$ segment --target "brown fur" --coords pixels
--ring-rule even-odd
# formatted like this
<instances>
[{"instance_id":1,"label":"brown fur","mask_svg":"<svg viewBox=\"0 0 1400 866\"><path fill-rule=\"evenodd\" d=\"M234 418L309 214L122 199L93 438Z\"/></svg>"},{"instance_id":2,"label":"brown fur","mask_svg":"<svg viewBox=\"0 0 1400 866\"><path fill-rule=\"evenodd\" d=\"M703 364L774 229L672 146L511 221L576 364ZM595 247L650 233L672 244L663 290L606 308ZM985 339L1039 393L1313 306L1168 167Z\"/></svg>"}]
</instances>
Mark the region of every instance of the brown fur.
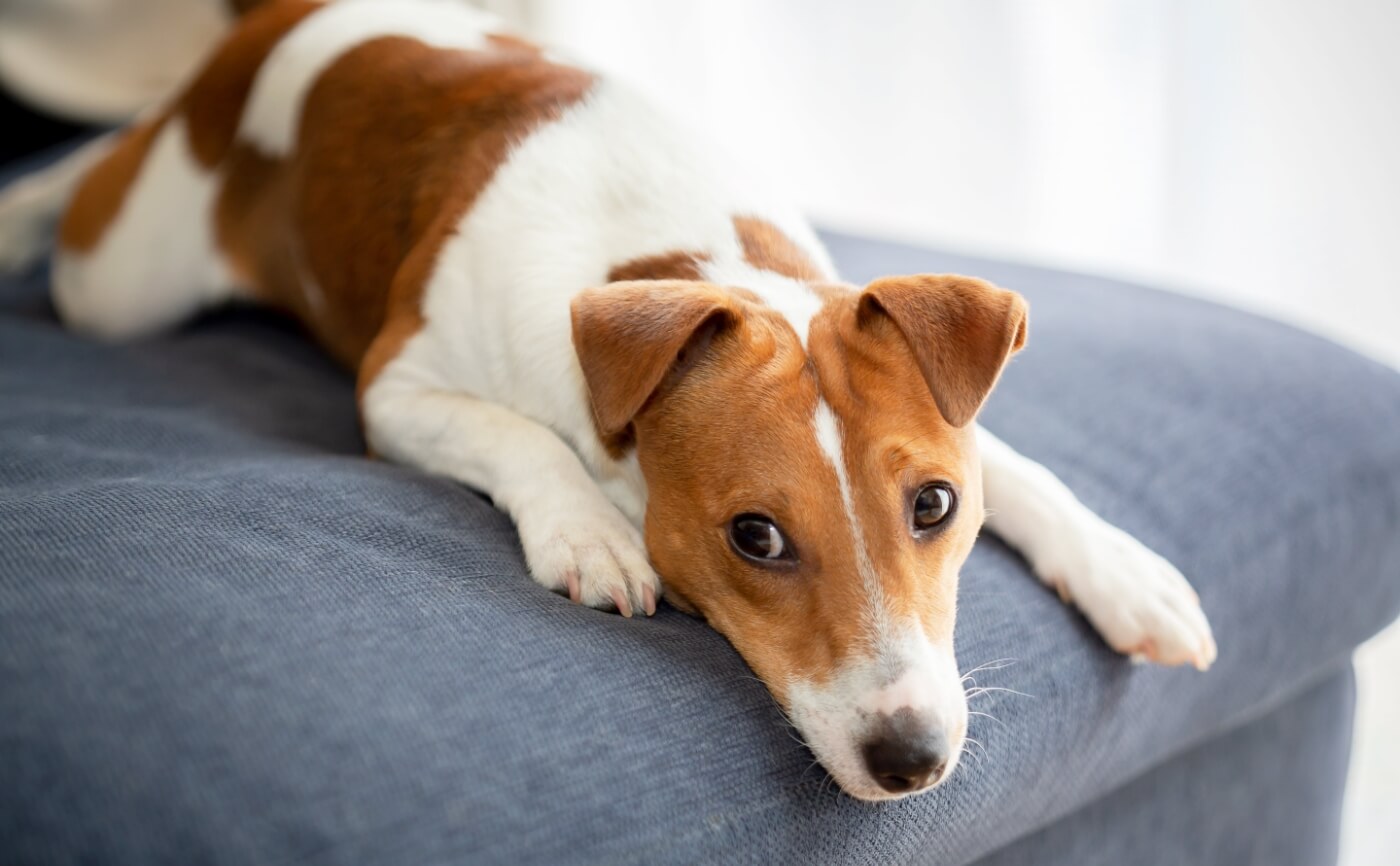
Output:
<instances>
[{"instance_id":1,"label":"brown fur","mask_svg":"<svg viewBox=\"0 0 1400 866\"><path fill-rule=\"evenodd\" d=\"M268 55L285 34L322 5L304 0L285 0L269 3L264 1L248 13L226 37L179 98L178 109L186 118L192 150L200 164L211 169L218 167L232 147L245 104L258 70Z\"/></svg>"},{"instance_id":2,"label":"brown fur","mask_svg":"<svg viewBox=\"0 0 1400 866\"><path fill-rule=\"evenodd\" d=\"M59 229L59 243L66 249L83 253L94 249L115 218L156 137L170 119L179 115L186 122L191 148L197 161L206 168L216 168L230 149L256 71L280 38L319 4L286 0L274 3L245 3L245 7L262 6L251 12L231 31L169 110L152 120L134 126L125 132L113 149L87 174L67 208Z\"/></svg>"},{"instance_id":3,"label":"brown fur","mask_svg":"<svg viewBox=\"0 0 1400 866\"><path fill-rule=\"evenodd\" d=\"M230 12L236 15L244 14L260 6L265 5L271 0L224 0Z\"/></svg>"},{"instance_id":4,"label":"brown fur","mask_svg":"<svg viewBox=\"0 0 1400 866\"><path fill-rule=\"evenodd\" d=\"M537 48L513 36L491 37L492 51L472 52L438 49L408 38L388 37L363 42L337 59L308 92L296 152L285 160L269 158L235 141L236 128L259 67L278 41L319 4L288 0L260 5L242 18L176 102L172 113L185 119L196 160L223 176L215 214L217 240L238 282L254 297L297 316L338 361L360 370L361 390L422 324L416 307L442 243L491 178L512 144L583 97L593 82L589 73L543 61ZM163 120L134 129L87 178L64 219L63 245L74 250L91 250L114 217ZM362 364L373 343L371 363Z\"/></svg>"},{"instance_id":5,"label":"brown fur","mask_svg":"<svg viewBox=\"0 0 1400 866\"><path fill-rule=\"evenodd\" d=\"M746 261L755 268L771 271L798 280L821 280L827 277L808 255L778 228L765 220L748 216L735 216L733 221Z\"/></svg>"},{"instance_id":6,"label":"brown fur","mask_svg":"<svg viewBox=\"0 0 1400 866\"><path fill-rule=\"evenodd\" d=\"M736 299L719 287L699 282L646 280L627 283L614 283L601 290L585 290L571 305L573 341L583 370L598 429L607 438L621 434L656 392L688 344L713 320L717 326L735 310Z\"/></svg>"},{"instance_id":7,"label":"brown fur","mask_svg":"<svg viewBox=\"0 0 1400 866\"><path fill-rule=\"evenodd\" d=\"M437 49L410 39L391 37L368 41L349 51L328 68L308 95L298 149L287 165L272 173L259 172L256 159L233 159L219 212L221 237L259 297L299 314L340 361L357 367L377 335L392 323L371 364L361 370L362 385L371 380L410 330L424 284L444 240L490 180L512 144L583 96L593 81L587 73L539 61L532 51L512 49L475 53ZM324 295L324 303L313 309L305 299L306 282L297 270L302 268ZM390 312L401 318L389 324Z\"/></svg>"},{"instance_id":8,"label":"brown fur","mask_svg":"<svg viewBox=\"0 0 1400 866\"><path fill-rule=\"evenodd\" d=\"M932 641L951 642L958 570L982 525L980 478L971 427L954 425L942 415L911 342L937 346L951 369L963 358L979 358L980 337L919 330L929 323L911 320L909 338L890 322L870 322L875 283L865 292L823 285L824 307L812 321L806 352L788 322L753 298L694 283L631 287L610 299L610 286L575 301L575 342L595 401L604 401L605 429L630 421L648 488L647 547L673 598L701 613L734 643L781 701L792 677L822 682L853 654L869 652L865 591L835 475L812 432L818 400L823 398L842 423L850 482L863 541L896 617L917 618ZM735 556L726 537L729 521L743 511L774 517L798 551L798 564L764 569ZM957 514L944 530L919 539L909 531L909 501L921 486L943 480L960 492ZM940 300L994 315L1002 297L959 284ZM713 322L713 333L697 345L693 335L701 322ZM938 297L940 285L915 278L915 286ZM627 400L599 392L623 387Z\"/></svg>"},{"instance_id":9,"label":"brown fur","mask_svg":"<svg viewBox=\"0 0 1400 866\"><path fill-rule=\"evenodd\" d=\"M164 122L163 117L125 130L111 151L82 179L60 223L57 242L64 248L84 253L95 248L109 225L114 220L154 141Z\"/></svg>"},{"instance_id":10,"label":"brown fur","mask_svg":"<svg viewBox=\"0 0 1400 866\"><path fill-rule=\"evenodd\" d=\"M641 280L702 280L701 263L709 258L707 254L682 251L673 251L630 260L611 268L607 278L609 282L627 282Z\"/></svg>"},{"instance_id":11,"label":"brown fur","mask_svg":"<svg viewBox=\"0 0 1400 866\"><path fill-rule=\"evenodd\" d=\"M953 275L920 275L885 278L871 283L861 301L858 317L862 324L877 329L891 320L906 340L945 419L956 428L971 422L1010 356L1025 345L1028 307L1020 296L977 279Z\"/></svg>"}]
</instances>

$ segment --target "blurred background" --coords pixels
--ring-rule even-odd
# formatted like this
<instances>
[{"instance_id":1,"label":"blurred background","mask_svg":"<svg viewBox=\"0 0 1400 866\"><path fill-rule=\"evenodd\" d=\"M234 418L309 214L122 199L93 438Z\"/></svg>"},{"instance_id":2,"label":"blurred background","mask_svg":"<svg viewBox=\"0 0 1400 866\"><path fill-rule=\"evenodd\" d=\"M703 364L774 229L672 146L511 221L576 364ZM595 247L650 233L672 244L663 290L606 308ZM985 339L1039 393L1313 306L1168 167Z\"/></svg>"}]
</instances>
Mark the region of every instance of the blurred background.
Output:
<instances>
[{"instance_id":1,"label":"blurred background","mask_svg":"<svg viewBox=\"0 0 1400 866\"><path fill-rule=\"evenodd\" d=\"M1400 365L1400 295L1392 277L1400 224L1400 10L1389 0L1068 0L1039 2L770 2L642 3L627 0L491 2L544 39L638 83L755 161L824 225L1141 280L1225 298L1345 340Z\"/></svg>"},{"instance_id":2,"label":"blurred background","mask_svg":"<svg viewBox=\"0 0 1400 866\"><path fill-rule=\"evenodd\" d=\"M645 89L763 171L825 227L1140 281L1254 310L1330 337L1390 365L1400 367L1400 286L1394 276L1400 231L1400 5L1390 0L1006 0L846 3L781 0L686 3L631 0L483 0L525 33ZM36 120L14 101L4 108L5 148L23 148L82 123L120 119L170 87L198 57L184 49L222 27L234 3L198 0L0 0L0 79L21 102L48 106L47 119ZM1342 862L1348 866L1395 863L1400 839L1400 633L1394 627L1362 650L1360 707ZM194 34L153 51L138 38L156 20L164 31ZM80 11L86 26L46 42L47 23ZM132 71L94 90L83 63Z\"/></svg>"}]
</instances>

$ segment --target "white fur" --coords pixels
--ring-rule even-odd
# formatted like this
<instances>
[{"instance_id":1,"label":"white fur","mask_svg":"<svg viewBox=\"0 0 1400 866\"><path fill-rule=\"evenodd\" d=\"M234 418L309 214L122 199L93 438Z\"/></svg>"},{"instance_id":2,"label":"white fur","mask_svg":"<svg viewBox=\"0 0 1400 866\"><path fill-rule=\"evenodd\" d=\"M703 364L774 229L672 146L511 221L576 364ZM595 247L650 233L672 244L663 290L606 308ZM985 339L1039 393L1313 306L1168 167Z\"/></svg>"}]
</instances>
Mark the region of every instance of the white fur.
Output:
<instances>
[{"instance_id":1,"label":"white fur","mask_svg":"<svg viewBox=\"0 0 1400 866\"><path fill-rule=\"evenodd\" d=\"M111 149L111 136L102 136L83 146L41 171L22 176L0 191L0 272L19 271L36 263L48 248L48 236L57 217L85 175Z\"/></svg>"},{"instance_id":2,"label":"white fur","mask_svg":"<svg viewBox=\"0 0 1400 866\"><path fill-rule=\"evenodd\" d=\"M838 420L825 400L819 400L813 419L814 434L818 445L835 473L846 521L846 529L851 537L858 571L866 592L867 609L865 613L872 645L878 648L890 631L889 616L880 577L871 561L861 523L855 509L854 498L848 473L843 441Z\"/></svg>"},{"instance_id":3,"label":"white fur","mask_svg":"<svg viewBox=\"0 0 1400 866\"><path fill-rule=\"evenodd\" d=\"M779 313L792 326L804 348L807 344L811 320L822 307L821 298L801 281L756 268L743 261L725 259L704 264L702 272L705 279L718 285L742 287L753 292L767 305Z\"/></svg>"},{"instance_id":4,"label":"white fur","mask_svg":"<svg viewBox=\"0 0 1400 866\"><path fill-rule=\"evenodd\" d=\"M215 177L201 167L193 155L183 119L176 116L157 135L115 218L91 253L60 250L55 257L52 281L54 302L67 325L103 339L127 339L152 333L184 320L200 308L230 297L233 283L214 244L212 214L217 188Z\"/></svg>"},{"instance_id":5,"label":"white fur","mask_svg":"<svg viewBox=\"0 0 1400 866\"><path fill-rule=\"evenodd\" d=\"M434 387L430 344L416 336L368 389L364 402L364 422L371 447L389 459L453 478L490 494L497 506L514 518L533 577L552 590L579 590L583 604L606 607L620 597L633 612L643 609L648 590L653 600L661 596L660 581L648 562L640 532L597 487L574 452L553 431L501 405Z\"/></svg>"},{"instance_id":6,"label":"white fur","mask_svg":"<svg viewBox=\"0 0 1400 866\"><path fill-rule=\"evenodd\" d=\"M1022 456L980 426L977 431L983 469L984 498L988 512L986 526L1025 556L1038 577L1080 608L1109 644L1119 651L1168 664L1190 663L1203 670L1216 660L1216 645L1194 589L1176 568L1141 543L1088 510L1047 468Z\"/></svg>"},{"instance_id":7,"label":"white fur","mask_svg":"<svg viewBox=\"0 0 1400 866\"><path fill-rule=\"evenodd\" d=\"M496 18L457 0L396 0L392 3L372 0L342 0L312 13L289 32L268 55L255 80L240 124L239 137L270 156L286 156L294 150L305 98L316 81L340 56L371 39L393 36L409 37L437 47L473 50L486 46L486 34L500 29Z\"/></svg>"},{"instance_id":8,"label":"white fur","mask_svg":"<svg viewBox=\"0 0 1400 866\"><path fill-rule=\"evenodd\" d=\"M949 762L941 778L947 778L955 767L966 735L968 715L966 698L951 647L940 647L930 643L916 625L896 632L878 657L857 659L821 686L802 680L789 686L790 717L818 758L846 792L868 800L897 799L904 795L891 794L873 781L860 751L882 713L888 715L903 708L915 711L933 731L941 732L948 740Z\"/></svg>"}]
</instances>

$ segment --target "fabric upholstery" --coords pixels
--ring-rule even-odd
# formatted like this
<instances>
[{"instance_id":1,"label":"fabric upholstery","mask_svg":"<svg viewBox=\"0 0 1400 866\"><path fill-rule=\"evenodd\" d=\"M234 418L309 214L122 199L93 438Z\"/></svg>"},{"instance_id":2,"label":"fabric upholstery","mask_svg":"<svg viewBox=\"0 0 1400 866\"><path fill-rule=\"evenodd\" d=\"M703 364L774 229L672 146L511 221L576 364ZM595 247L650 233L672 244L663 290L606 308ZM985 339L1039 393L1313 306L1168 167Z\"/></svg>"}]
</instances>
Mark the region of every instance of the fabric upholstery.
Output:
<instances>
[{"instance_id":1,"label":"fabric upholstery","mask_svg":"<svg viewBox=\"0 0 1400 866\"><path fill-rule=\"evenodd\" d=\"M1325 678L1260 719L1193 748L1061 820L978 861L975 866L1044 866L1051 863L1079 866L1122 866L1126 864L1231 864L1256 866L1317 866L1336 862L1351 739L1356 682L1349 668Z\"/></svg>"}]
</instances>

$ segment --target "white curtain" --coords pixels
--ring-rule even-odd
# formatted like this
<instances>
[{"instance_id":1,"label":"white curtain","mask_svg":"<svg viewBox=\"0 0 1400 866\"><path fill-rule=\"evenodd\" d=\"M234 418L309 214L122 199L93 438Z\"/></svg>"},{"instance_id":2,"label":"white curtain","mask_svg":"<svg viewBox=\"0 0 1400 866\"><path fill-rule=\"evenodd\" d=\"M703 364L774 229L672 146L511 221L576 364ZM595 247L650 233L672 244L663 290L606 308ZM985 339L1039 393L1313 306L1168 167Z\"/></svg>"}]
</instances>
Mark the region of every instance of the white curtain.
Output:
<instances>
[{"instance_id":1,"label":"white curtain","mask_svg":"<svg viewBox=\"0 0 1400 866\"><path fill-rule=\"evenodd\" d=\"M1400 365L1400 288L1391 274L1400 230L1400 5L1386 0L970 0L834 2L714 0L702 4L635 0L498 0L492 4L545 40L649 89L776 179L822 223L992 254L1128 276L1220 297L1302 323Z\"/></svg>"}]
</instances>

